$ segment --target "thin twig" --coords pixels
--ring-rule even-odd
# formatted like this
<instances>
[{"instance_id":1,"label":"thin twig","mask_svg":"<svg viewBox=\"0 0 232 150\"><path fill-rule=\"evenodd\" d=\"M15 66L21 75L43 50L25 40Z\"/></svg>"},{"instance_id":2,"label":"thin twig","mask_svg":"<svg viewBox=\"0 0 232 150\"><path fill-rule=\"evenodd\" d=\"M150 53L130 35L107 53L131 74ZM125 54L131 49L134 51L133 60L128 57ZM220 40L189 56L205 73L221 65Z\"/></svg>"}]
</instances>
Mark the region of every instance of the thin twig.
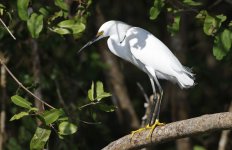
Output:
<instances>
[{"instance_id":1,"label":"thin twig","mask_svg":"<svg viewBox=\"0 0 232 150\"><path fill-rule=\"evenodd\" d=\"M137 84L137 85L142 93L147 103L150 105L150 101L147 95L144 90L144 89L138 81Z\"/></svg>"},{"instance_id":2,"label":"thin twig","mask_svg":"<svg viewBox=\"0 0 232 150\"><path fill-rule=\"evenodd\" d=\"M13 74L3 62L0 58L0 62L2 65L10 75L16 82L20 87L21 87L32 96L39 101L45 105L53 109L54 109L56 108L52 106L41 99L26 88Z\"/></svg>"},{"instance_id":3,"label":"thin twig","mask_svg":"<svg viewBox=\"0 0 232 150\"><path fill-rule=\"evenodd\" d=\"M86 124L90 125L94 125L101 124L101 122L91 122L78 119L77 120L79 121Z\"/></svg>"},{"instance_id":4,"label":"thin twig","mask_svg":"<svg viewBox=\"0 0 232 150\"><path fill-rule=\"evenodd\" d=\"M6 25L0 17L0 21L9 33L12 37L15 41L17 39L15 37Z\"/></svg>"},{"instance_id":5,"label":"thin twig","mask_svg":"<svg viewBox=\"0 0 232 150\"><path fill-rule=\"evenodd\" d=\"M151 101L148 97L148 96L145 92L144 88L142 86L138 81L137 84L137 85L142 93L146 101L144 104L145 110L144 117L143 115L142 120L141 127L144 127L147 123L148 125L148 118L150 110L151 105Z\"/></svg>"}]
</instances>

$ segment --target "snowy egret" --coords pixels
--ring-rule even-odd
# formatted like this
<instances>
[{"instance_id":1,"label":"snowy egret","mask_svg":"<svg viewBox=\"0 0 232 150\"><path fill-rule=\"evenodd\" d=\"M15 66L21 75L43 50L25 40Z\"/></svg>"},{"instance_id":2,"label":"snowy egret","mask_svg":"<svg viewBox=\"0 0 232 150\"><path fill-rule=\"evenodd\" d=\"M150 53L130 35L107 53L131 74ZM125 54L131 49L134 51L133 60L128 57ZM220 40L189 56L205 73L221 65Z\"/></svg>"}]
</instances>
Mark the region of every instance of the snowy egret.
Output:
<instances>
[{"instance_id":1,"label":"snowy egret","mask_svg":"<svg viewBox=\"0 0 232 150\"><path fill-rule=\"evenodd\" d=\"M116 21L112 20L106 22L100 27L96 36L92 41L90 41L79 50L80 53L84 48L105 37L109 37L107 41L108 46L111 52L125 60L126 60L138 67L148 75L151 83L154 96L154 100L152 104L149 119L149 124L144 128L142 128L136 131L132 132L132 136L137 132L146 129L151 129L148 135L151 135L156 126L162 125L164 124L159 122L159 118L160 106L163 94L163 91L158 80L159 79L165 79L173 82L178 84L182 88L188 88L194 85L194 75L190 69L182 65L179 61L169 49L169 48L153 35L147 31L143 29L138 27L134 27L120 21ZM155 84L158 87L159 93L157 96Z\"/></svg>"}]
</instances>

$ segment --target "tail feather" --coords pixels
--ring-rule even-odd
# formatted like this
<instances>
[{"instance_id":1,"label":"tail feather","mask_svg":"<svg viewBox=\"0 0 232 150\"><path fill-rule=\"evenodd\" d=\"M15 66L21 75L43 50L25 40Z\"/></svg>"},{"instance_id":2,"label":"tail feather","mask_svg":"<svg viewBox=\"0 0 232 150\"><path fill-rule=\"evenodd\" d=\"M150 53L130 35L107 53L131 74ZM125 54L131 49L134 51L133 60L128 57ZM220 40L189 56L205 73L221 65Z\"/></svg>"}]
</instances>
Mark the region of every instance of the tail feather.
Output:
<instances>
[{"instance_id":1,"label":"tail feather","mask_svg":"<svg viewBox=\"0 0 232 150\"><path fill-rule=\"evenodd\" d=\"M194 81L195 77L194 79L194 74L193 74L190 72L182 72L182 73L177 75L176 77L178 81L179 86L182 88L189 88L195 85Z\"/></svg>"}]
</instances>

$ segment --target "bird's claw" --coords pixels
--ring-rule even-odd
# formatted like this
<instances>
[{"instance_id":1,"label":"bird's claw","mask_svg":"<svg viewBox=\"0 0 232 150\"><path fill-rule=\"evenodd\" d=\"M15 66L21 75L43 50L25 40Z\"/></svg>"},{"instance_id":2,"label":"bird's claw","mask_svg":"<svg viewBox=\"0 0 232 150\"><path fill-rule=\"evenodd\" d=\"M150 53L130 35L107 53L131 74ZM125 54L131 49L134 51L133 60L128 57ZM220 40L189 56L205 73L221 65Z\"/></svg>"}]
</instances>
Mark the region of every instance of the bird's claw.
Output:
<instances>
[{"instance_id":1,"label":"bird's claw","mask_svg":"<svg viewBox=\"0 0 232 150\"><path fill-rule=\"evenodd\" d=\"M157 118L154 124L150 126L151 125L148 125L145 127L139 129L131 132L131 134L130 141L132 139L135 134L140 132L144 130L150 129L150 131L146 138L147 140L150 136L151 137L152 134L154 130L157 126L162 126L166 124L164 123L160 123L158 119Z\"/></svg>"},{"instance_id":2,"label":"bird's claw","mask_svg":"<svg viewBox=\"0 0 232 150\"><path fill-rule=\"evenodd\" d=\"M144 128L141 128L137 130L131 132L131 136L130 139L132 139L135 134L140 132L147 129L145 128L147 127L142 127Z\"/></svg>"},{"instance_id":3,"label":"bird's claw","mask_svg":"<svg viewBox=\"0 0 232 150\"><path fill-rule=\"evenodd\" d=\"M149 127L149 124L147 128L151 130L150 131L146 138L149 139L147 138L151 137L154 130L157 126L162 126L166 124L164 123L160 123L158 119L156 119L154 124L150 126Z\"/></svg>"}]
</instances>

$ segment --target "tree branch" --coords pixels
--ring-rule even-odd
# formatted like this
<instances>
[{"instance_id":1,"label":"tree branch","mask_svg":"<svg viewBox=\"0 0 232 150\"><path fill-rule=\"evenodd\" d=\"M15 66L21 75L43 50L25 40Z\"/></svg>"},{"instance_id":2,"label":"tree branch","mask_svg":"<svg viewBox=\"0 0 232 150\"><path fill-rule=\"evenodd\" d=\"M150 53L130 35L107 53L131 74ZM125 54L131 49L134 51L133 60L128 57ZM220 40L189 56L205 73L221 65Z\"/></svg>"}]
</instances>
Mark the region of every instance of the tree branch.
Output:
<instances>
[{"instance_id":1,"label":"tree branch","mask_svg":"<svg viewBox=\"0 0 232 150\"><path fill-rule=\"evenodd\" d=\"M0 17L0 21L8 32L12 37L15 41L17 39L15 37L6 25Z\"/></svg>"},{"instance_id":2,"label":"tree branch","mask_svg":"<svg viewBox=\"0 0 232 150\"><path fill-rule=\"evenodd\" d=\"M165 126L160 126L155 129L153 133L151 138L146 138L149 132L149 130L145 130L141 132L134 135L132 139L131 140L131 135L127 135L111 143L102 150L106 150L128 149L138 149L150 146L151 145L165 142L178 139L181 138L188 137L205 133L207 133L219 130L232 129L232 113L230 112L227 112L223 113L219 113L215 114L205 115L198 117L166 124Z\"/></svg>"}]
</instances>

